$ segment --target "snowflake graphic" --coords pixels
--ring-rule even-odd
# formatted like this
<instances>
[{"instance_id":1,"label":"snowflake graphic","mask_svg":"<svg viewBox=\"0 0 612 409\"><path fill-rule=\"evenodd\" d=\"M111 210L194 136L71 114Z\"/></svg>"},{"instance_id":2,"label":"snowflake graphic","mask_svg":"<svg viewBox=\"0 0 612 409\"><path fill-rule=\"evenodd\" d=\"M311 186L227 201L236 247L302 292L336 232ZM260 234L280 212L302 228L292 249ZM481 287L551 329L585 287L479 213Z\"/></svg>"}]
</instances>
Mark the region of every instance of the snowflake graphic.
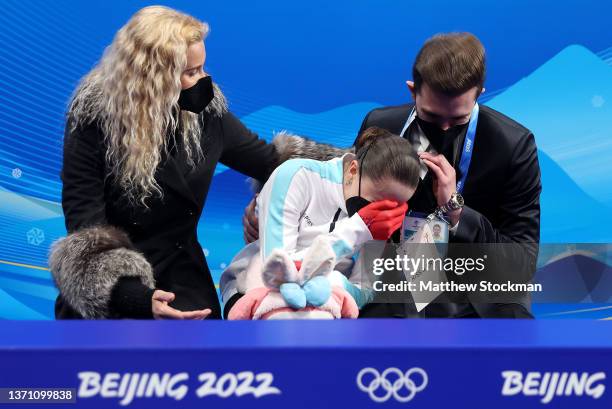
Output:
<instances>
[{"instance_id":1,"label":"snowflake graphic","mask_svg":"<svg viewBox=\"0 0 612 409\"><path fill-rule=\"evenodd\" d=\"M14 168L12 171L12 176L17 179L21 178L22 174L22 170L19 168Z\"/></svg>"},{"instance_id":2,"label":"snowflake graphic","mask_svg":"<svg viewBox=\"0 0 612 409\"><path fill-rule=\"evenodd\" d=\"M31 228L27 233L27 240L29 244L36 246L38 246L44 242L45 238L44 231L38 228Z\"/></svg>"},{"instance_id":3,"label":"snowflake graphic","mask_svg":"<svg viewBox=\"0 0 612 409\"><path fill-rule=\"evenodd\" d=\"M227 266L227 264L223 262L223 263L220 264L220 268L225 269Z\"/></svg>"},{"instance_id":4,"label":"snowflake graphic","mask_svg":"<svg viewBox=\"0 0 612 409\"><path fill-rule=\"evenodd\" d=\"M209 251L206 247L205 249L204 247L203 252L206 258L207 257L209 256Z\"/></svg>"},{"instance_id":5,"label":"snowflake graphic","mask_svg":"<svg viewBox=\"0 0 612 409\"><path fill-rule=\"evenodd\" d=\"M596 108L599 108L603 106L605 102L605 99L600 95L596 95L592 97L591 102L592 106Z\"/></svg>"}]
</instances>

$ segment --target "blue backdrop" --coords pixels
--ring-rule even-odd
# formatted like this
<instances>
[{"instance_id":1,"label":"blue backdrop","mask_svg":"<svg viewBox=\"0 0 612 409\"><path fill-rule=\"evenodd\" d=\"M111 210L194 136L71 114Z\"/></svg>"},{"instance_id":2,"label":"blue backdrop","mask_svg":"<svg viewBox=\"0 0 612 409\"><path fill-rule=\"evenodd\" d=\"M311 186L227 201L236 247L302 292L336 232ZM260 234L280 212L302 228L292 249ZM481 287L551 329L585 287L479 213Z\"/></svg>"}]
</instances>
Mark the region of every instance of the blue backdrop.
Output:
<instances>
[{"instance_id":1,"label":"blue backdrop","mask_svg":"<svg viewBox=\"0 0 612 409\"><path fill-rule=\"evenodd\" d=\"M366 112L377 106L403 103L410 99L405 83L410 77L412 61L424 40L439 31L472 31L486 46L488 63L487 90L480 101L522 122L536 134L543 180L541 240L548 243L611 243L610 218L612 203L612 38L609 27L612 4L605 1L444 1L410 2L398 0L368 1L281 1L251 2L225 1L171 1L162 3L189 13L209 23L212 29L207 41L207 70L222 87L230 101L231 110L263 138L270 139L273 131L284 129L343 147L351 144ZM45 261L50 243L66 234L60 203L61 186L59 178L65 106L79 79L91 69L118 30L136 10L152 3L140 1L26 1L4 0L0 6L0 237L0 319L51 319L56 292ZM220 166L217 170L199 228L199 236L215 278L242 246L241 213L251 197L243 176ZM547 306L535 311L541 316L605 317L611 313L599 306L582 306L578 312L569 306ZM558 247L565 258L580 254L580 246ZM589 257L610 265L610 255L590 253ZM550 253L540 259L540 266L549 262Z\"/></svg>"}]
</instances>

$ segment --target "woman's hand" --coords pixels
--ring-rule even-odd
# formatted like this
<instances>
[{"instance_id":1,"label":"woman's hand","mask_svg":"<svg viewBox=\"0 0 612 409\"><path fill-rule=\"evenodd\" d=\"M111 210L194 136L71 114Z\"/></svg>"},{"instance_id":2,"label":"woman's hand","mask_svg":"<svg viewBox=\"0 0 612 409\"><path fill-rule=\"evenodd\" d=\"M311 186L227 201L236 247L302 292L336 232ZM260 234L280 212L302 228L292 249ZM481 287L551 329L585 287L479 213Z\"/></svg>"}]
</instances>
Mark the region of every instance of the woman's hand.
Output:
<instances>
[{"instance_id":1,"label":"woman's hand","mask_svg":"<svg viewBox=\"0 0 612 409\"><path fill-rule=\"evenodd\" d=\"M257 194L256 194L249 204L245 209L243 217L243 224L244 240L246 244L248 244L258 239L258 219L255 211Z\"/></svg>"},{"instance_id":2,"label":"woman's hand","mask_svg":"<svg viewBox=\"0 0 612 409\"><path fill-rule=\"evenodd\" d=\"M175 298L175 294L173 293L160 290L155 290L152 297L152 308L154 319L203 319L207 317L212 313L210 309L183 312L169 306L168 303L173 301Z\"/></svg>"}]
</instances>

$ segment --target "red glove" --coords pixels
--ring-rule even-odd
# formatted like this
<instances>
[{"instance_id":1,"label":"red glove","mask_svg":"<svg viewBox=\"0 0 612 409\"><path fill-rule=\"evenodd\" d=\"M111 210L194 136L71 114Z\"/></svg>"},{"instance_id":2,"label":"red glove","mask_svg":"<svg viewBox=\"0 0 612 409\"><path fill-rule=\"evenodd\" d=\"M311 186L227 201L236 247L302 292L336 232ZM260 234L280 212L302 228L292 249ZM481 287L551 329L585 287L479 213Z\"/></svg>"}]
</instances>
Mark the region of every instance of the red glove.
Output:
<instances>
[{"instance_id":1,"label":"red glove","mask_svg":"<svg viewBox=\"0 0 612 409\"><path fill-rule=\"evenodd\" d=\"M357 212L372 234L373 239L378 240L388 240L395 231L401 227L406 213L408 209L407 203L398 204L397 202L389 200L382 200L371 203Z\"/></svg>"}]
</instances>

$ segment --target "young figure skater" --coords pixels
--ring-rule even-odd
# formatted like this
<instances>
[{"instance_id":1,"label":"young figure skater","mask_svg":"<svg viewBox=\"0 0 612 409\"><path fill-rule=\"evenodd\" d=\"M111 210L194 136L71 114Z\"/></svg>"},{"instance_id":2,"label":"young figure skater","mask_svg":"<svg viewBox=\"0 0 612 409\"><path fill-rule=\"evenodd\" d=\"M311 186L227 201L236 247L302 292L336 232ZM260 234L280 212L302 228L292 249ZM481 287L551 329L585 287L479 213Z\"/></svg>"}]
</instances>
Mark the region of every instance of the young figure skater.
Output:
<instances>
[{"instance_id":1,"label":"young figure skater","mask_svg":"<svg viewBox=\"0 0 612 409\"><path fill-rule=\"evenodd\" d=\"M407 208L407 202L416 190L419 176L418 159L409 141L380 128L369 128L361 134L355 147L356 151L331 160L292 159L285 162L274 171L259 195L257 201L259 216L259 240L248 245L237 255L223 274L220 282L226 317L230 319L275 318L324 318L357 317L358 309L367 302L367 298L350 280L355 258L361 245L370 240L387 240L402 224Z\"/></svg>"}]
</instances>

